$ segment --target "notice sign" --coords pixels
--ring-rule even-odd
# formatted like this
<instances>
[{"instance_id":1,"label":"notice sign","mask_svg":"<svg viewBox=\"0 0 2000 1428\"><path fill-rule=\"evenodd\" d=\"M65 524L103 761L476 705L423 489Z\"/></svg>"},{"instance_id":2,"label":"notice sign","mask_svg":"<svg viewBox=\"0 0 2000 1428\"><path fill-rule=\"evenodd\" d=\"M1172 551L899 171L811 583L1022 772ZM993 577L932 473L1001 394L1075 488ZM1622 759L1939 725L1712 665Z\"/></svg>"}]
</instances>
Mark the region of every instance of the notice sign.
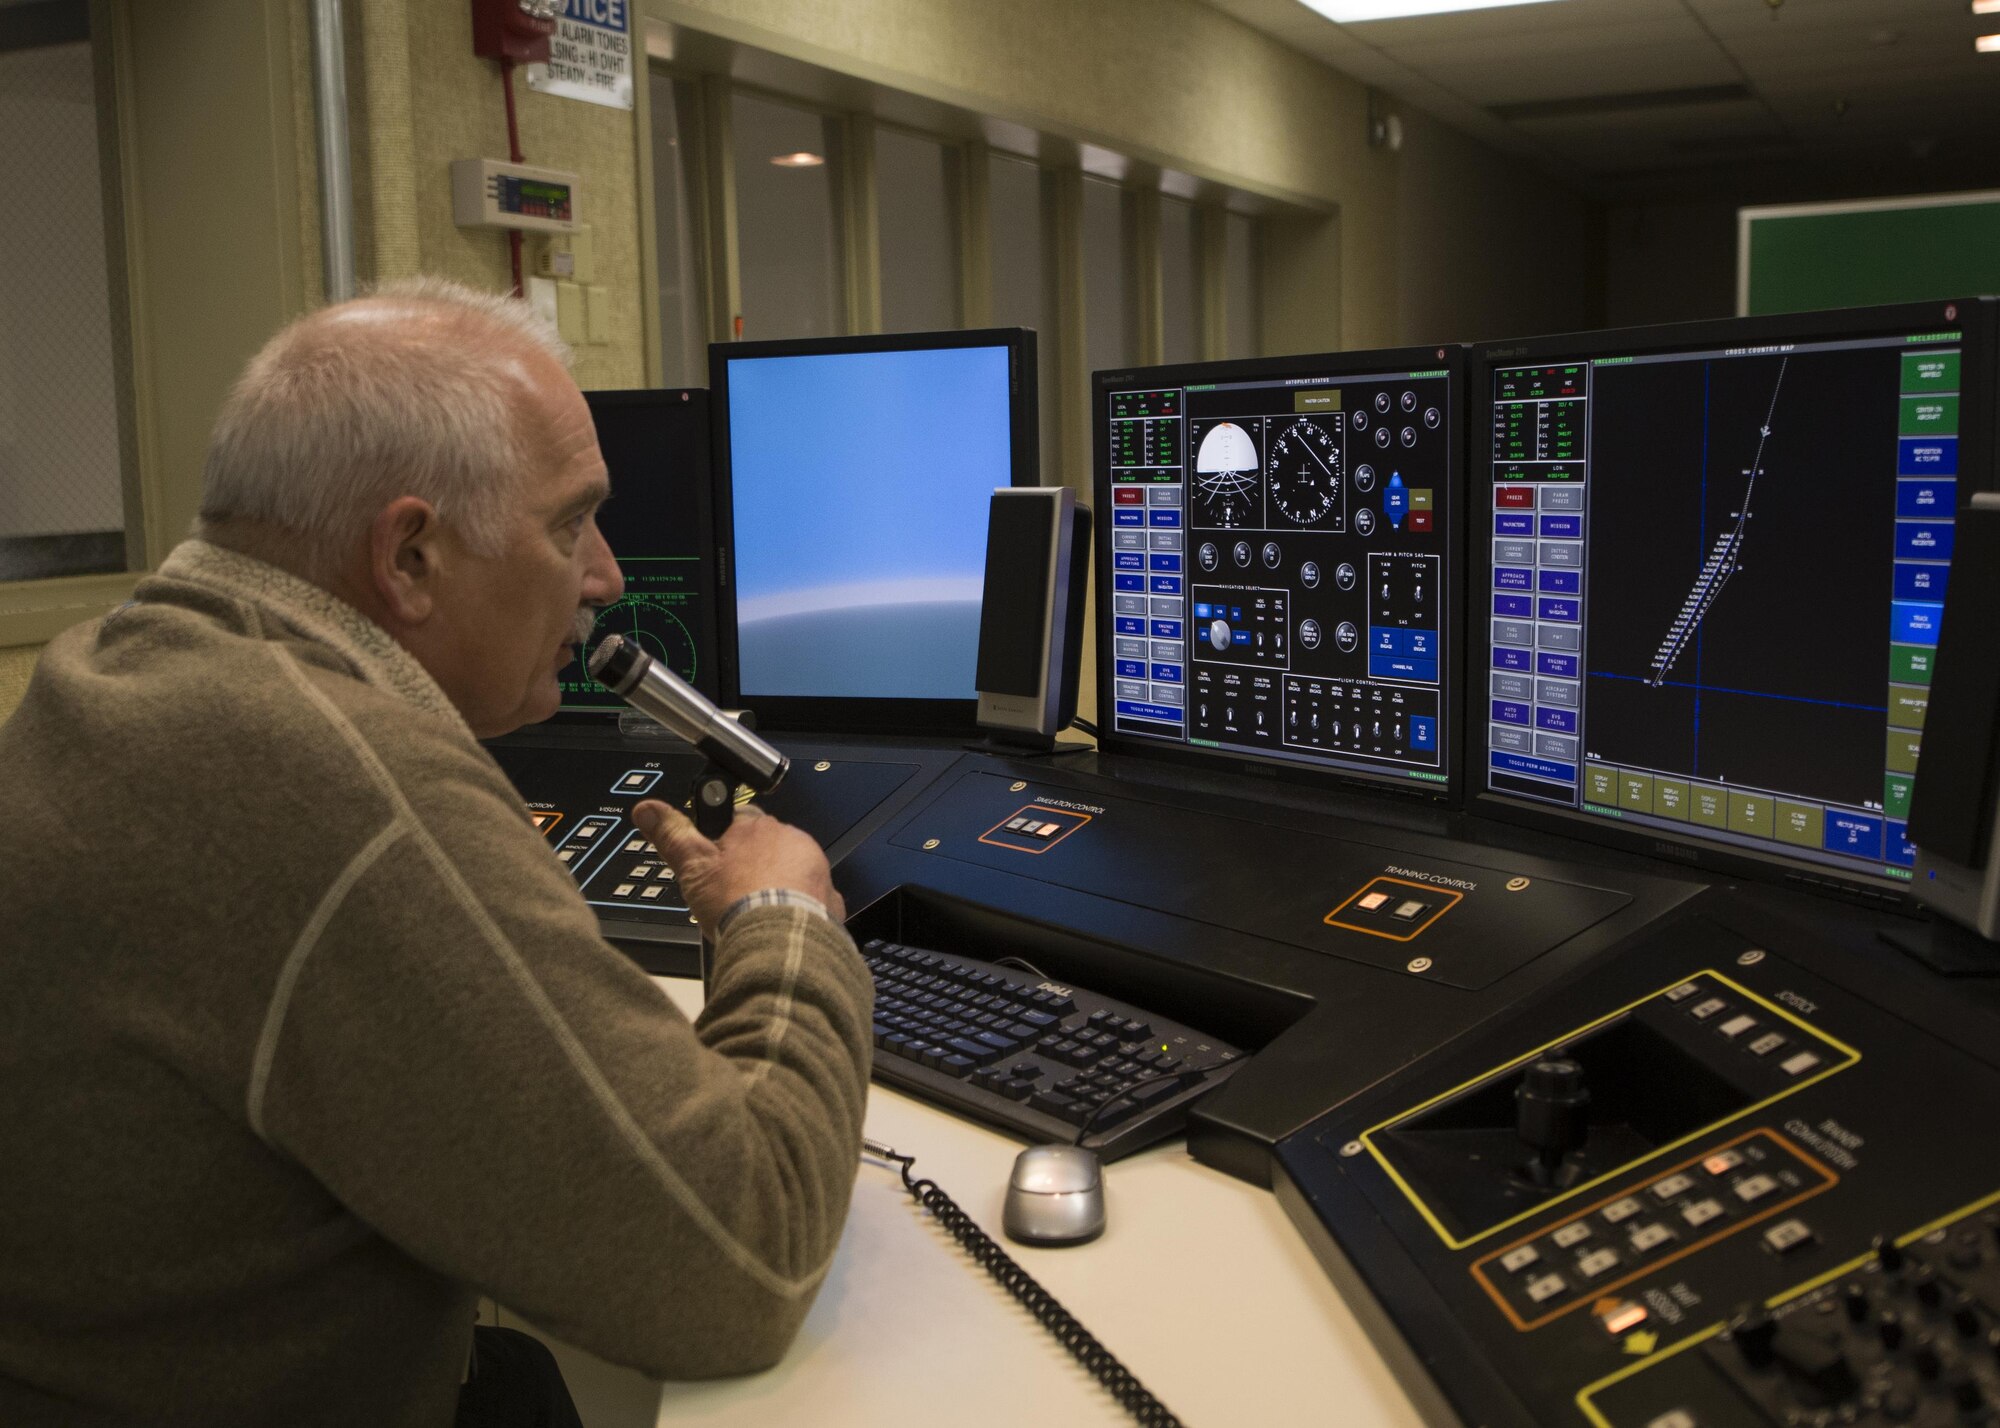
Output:
<instances>
[{"instance_id":1,"label":"notice sign","mask_svg":"<svg viewBox=\"0 0 2000 1428\"><path fill-rule=\"evenodd\" d=\"M628 0L565 0L551 44L550 63L527 66L529 88L539 92L628 110L633 107L632 57Z\"/></svg>"}]
</instances>

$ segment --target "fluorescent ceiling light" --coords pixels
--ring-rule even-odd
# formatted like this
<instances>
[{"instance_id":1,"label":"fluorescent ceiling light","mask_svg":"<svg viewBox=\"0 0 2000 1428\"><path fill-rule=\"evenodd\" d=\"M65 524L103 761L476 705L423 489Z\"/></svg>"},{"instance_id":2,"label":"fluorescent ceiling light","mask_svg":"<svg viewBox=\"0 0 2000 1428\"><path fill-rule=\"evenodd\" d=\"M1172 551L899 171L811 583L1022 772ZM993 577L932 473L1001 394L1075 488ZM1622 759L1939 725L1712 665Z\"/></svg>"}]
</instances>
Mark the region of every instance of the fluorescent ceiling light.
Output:
<instances>
[{"instance_id":1,"label":"fluorescent ceiling light","mask_svg":"<svg viewBox=\"0 0 2000 1428\"><path fill-rule=\"evenodd\" d=\"M1993 53L2000 52L2000 34L1990 34L1975 38L1975 49L1982 53Z\"/></svg>"},{"instance_id":2,"label":"fluorescent ceiling light","mask_svg":"<svg viewBox=\"0 0 2000 1428\"><path fill-rule=\"evenodd\" d=\"M773 156L770 161L774 166L793 168L817 167L824 163L824 158L820 155L805 151Z\"/></svg>"},{"instance_id":3,"label":"fluorescent ceiling light","mask_svg":"<svg viewBox=\"0 0 2000 1428\"><path fill-rule=\"evenodd\" d=\"M1994 14L2000 14L2000 0L1971 0L1970 10L1974 15Z\"/></svg>"},{"instance_id":4,"label":"fluorescent ceiling light","mask_svg":"<svg viewBox=\"0 0 2000 1428\"><path fill-rule=\"evenodd\" d=\"M1300 0L1306 6L1332 21L1345 24L1528 4L1550 3L1550 0Z\"/></svg>"}]
</instances>

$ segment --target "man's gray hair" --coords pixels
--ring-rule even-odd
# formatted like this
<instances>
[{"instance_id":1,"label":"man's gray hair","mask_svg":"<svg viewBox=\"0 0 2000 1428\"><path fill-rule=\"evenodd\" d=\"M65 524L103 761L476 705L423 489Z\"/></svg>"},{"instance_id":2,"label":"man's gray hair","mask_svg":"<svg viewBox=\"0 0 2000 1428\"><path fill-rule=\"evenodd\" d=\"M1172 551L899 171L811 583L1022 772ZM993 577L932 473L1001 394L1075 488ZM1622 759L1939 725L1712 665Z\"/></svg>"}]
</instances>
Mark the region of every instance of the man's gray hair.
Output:
<instances>
[{"instance_id":1,"label":"man's gray hair","mask_svg":"<svg viewBox=\"0 0 2000 1428\"><path fill-rule=\"evenodd\" d=\"M476 551L491 556L501 548L509 503L530 460L535 433L520 419L521 349L540 350L567 368L570 352L549 323L524 302L431 277L385 283L357 301L318 310L289 324L253 358L222 407L206 457L199 526L251 519L295 537L316 559L342 551L390 500L410 494L430 502Z\"/></svg>"}]
</instances>

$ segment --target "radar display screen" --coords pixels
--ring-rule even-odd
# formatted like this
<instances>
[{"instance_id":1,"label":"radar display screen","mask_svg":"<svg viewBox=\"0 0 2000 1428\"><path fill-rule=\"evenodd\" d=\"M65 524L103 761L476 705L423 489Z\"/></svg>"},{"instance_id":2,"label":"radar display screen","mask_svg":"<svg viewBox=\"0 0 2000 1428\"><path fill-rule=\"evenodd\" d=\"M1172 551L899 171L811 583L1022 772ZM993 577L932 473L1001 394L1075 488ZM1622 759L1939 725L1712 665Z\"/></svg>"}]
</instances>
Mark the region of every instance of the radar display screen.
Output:
<instances>
[{"instance_id":1,"label":"radar display screen","mask_svg":"<svg viewBox=\"0 0 2000 1428\"><path fill-rule=\"evenodd\" d=\"M1458 482L1457 351L1429 350L1210 364L1097 375L1099 539L1100 721L1109 747L1209 759L1249 759L1448 792L1455 585L1450 518Z\"/></svg>"},{"instance_id":2,"label":"radar display screen","mask_svg":"<svg viewBox=\"0 0 2000 1428\"><path fill-rule=\"evenodd\" d=\"M711 699L719 690L715 645L713 528L707 392L697 389L586 392L611 481L612 497L599 511L598 522L626 581L623 598L601 612L587 649L612 632L634 642ZM562 715L614 715L627 706L591 679L580 663L572 663L559 673Z\"/></svg>"},{"instance_id":3,"label":"radar display screen","mask_svg":"<svg viewBox=\"0 0 2000 1428\"><path fill-rule=\"evenodd\" d=\"M1522 804L1555 807L1650 837L1756 859L1797 861L1863 880L1907 882L1915 855L1906 828L1966 468L1964 397L1984 360L1955 303L1930 306L1525 343L1526 361L1493 356L1481 373L1490 424L1491 478L1474 502L1475 543L1484 549L1479 690L1469 693L1482 791Z\"/></svg>"}]
</instances>

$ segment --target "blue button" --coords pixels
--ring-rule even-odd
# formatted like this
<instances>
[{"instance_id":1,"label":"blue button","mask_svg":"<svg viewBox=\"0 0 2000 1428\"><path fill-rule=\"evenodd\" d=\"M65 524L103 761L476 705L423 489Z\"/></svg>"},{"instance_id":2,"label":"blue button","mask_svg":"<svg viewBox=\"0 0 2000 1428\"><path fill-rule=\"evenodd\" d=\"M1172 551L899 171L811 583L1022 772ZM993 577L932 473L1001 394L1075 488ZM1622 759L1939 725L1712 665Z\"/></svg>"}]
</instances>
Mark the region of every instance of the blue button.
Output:
<instances>
[{"instance_id":1,"label":"blue button","mask_svg":"<svg viewBox=\"0 0 2000 1428\"><path fill-rule=\"evenodd\" d=\"M1251 633L1244 630L1232 630L1230 638L1233 646L1248 646L1251 642Z\"/></svg>"},{"instance_id":2,"label":"blue button","mask_svg":"<svg viewBox=\"0 0 2000 1428\"><path fill-rule=\"evenodd\" d=\"M1504 511L1496 514L1495 523L1496 536L1531 536L1534 532L1534 517L1528 513Z\"/></svg>"},{"instance_id":3,"label":"blue button","mask_svg":"<svg viewBox=\"0 0 2000 1428\"><path fill-rule=\"evenodd\" d=\"M1546 707L1536 709L1535 727L1542 729L1563 733L1575 733L1577 725L1577 712L1570 709Z\"/></svg>"},{"instance_id":4,"label":"blue button","mask_svg":"<svg viewBox=\"0 0 2000 1428\"><path fill-rule=\"evenodd\" d=\"M1434 658L1436 654L1436 631L1413 627L1404 631L1403 646L1406 653L1419 658Z\"/></svg>"},{"instance_id":5,"label":"blue button","mask_svg":"<svg viewBox=\"0 0 2000 1428\"><path fill-rule=\"evenodd\" d=\"M1578 670L1578 658L1574 654L1538 653L1536 664L1537 671L1540 675L1563 678L1576 678Z\"/></svg>"},{"instance_id":6,"label":"blue button","mask_svg":"<svg viewBox=\"0 0 2000 1428\"><path fill-rule=\"evenodd\" d=\"M1540 535L1545 538L1556 538L1573 539L1581 536L1582 518L1577 515L1543 515L1540 521Z\"/></svg>"},{"instance_id":7,"label":"blue button","mask_svg":"<svg viewBox=\"0 0 2000 1428\"><path fill-rule=\"evenodd\" d=\"M1147 667L1144 661L1120 660L1116 662L1116 672L1119 677L1131 679L1145 679L1147 675Z\"/></svg>"},{"instance_id":8,"label":"blue button","mask_svg":"<svg viewBox=\"0 0 2000 1428\"><path fill-rule=\"evenodd\" d=\"M1580 601L1573 598L1550 598L1546 597L1539 600L1539 618L1545 620L1574 622L1580 619Z\"/></svg>"},{"instance_id":9,"label":"blue button","mask_svg":"<svg viewBox=\"0 0 2000 1428\"><path fill-rule=\"evenodd\" d=\"M1892 619L1891 640L1897 643L1928 645L1936 645L1944 607L1940 604L1903 601L1892 601Z\"/></svg>"},{"instance_id":10,"label":"blue button","mask_svg":"<svg viewBox=\"0 0 2000 1428\"><path fill-rule=\"evenodd\" d=\"M1145 558L1143 552L1125 551L1115 552L1114 565L1117 570L1143 570L1145 566Z\"/></svg>"},{"instance_id":11,"label":"blue button","mask_svg":"<svg viewBox=\"0 0 2000 1428\"><path fill-rule=\"evenodd\" d=\"M1243 617L1243 611L1241 607L1230 607L1229 618L1240 621ZM1217 613L1220 614L1220 607L1217 607Z\"/></svg>"},{"instance_id":12,"label":"blue button","mask_svg":"<svg viewBox=\"0 0 2000 1428\"><path fill-rule=\"evenodd\" d=\"M1886 862L1905 867L1913 866L1917 849L1909 840L1907 834L1907 825L1904 821L1890 820L1886 824L1885 840Z\"/></svg>"},{"instance_id":13,"label":"blue button","mask_svg":"<svg viewBox=\"0 0 2000 1428\"><path fill-rule=\"evenodd\" d=\"M1495 616L1510 618L1526 618L1531 616L1533 603L1531 597L1524 595L1503 595L1495 595L1493 602L1493 612Z\"/></svg>"},{"instance_id":14,"label":"blue button","mask_svg":"<svg viewBox=\"0 0 2000 1428\"><path fill-rule=\"evenodd\" d=\"M1958 467L1958 441L1956 437L1899 437L1898 448L1898 474L1906 476L1956 475Z\"/></svg>"},{"instance_id":15,"label":"blue button","mask_svg":"<svg viewBox=\"0 0 2000 1428\"><path fill-rule=\"evenodd\" d=\"M1950 560L1955 541L1955 524L1947 521L1933 522L1897 521L1896 526L1896 541L1895 554L1898 559Z\"/></svg>"},{"instance_id":16,"label":"blue button","mask_svg":"<svg viewBox=\"0 0 2000 1428\"><path fill-rule=\"evenodd\" d=\"M1152 667L1152 679L1158 682L1167 683L1180 683L1182 679L1182 666L1176 664L1154 663Z\"/></svg>"},{"instance_id":17,"label":"blue button","mask_svg":"<svg viewBox=\"0 0 2000 1428\"><path fill-rule=\"evenodd\" d=\"M1180 723L1184 720L1182 710L1173 707L1143 702L1116 700L1116 711L1124 716L1161 722Z\"/></svg>"},{"instance_id":18,"label":"blue button","mask_svg":"<svg viewBox=\"0 0 2000 1428\"><path fill-rule=\"evenodd\" d=\"M1393 473L1384 489L1383 508L1393 527L1399 529L1408 508L1408 492L1399 473Z\"/></svg>"},{"instance_id":19,"label":"blue button","mask_svg":"<svg viewBox=\"0 0 2000 1428\"><path fill-rule=\"evenodd\" d=\"M1495 700L1491 705L1491 716L1494 721L1525 726L1531 723L1531 711L1528 705L1516 702Z\"/></svg>"},{"instance_id":20,"label":"blue button","mask_svg":"<svg viewBox=\"0 0 2000 1428\"><path fill-rule=\"evenodd\" d=\"M1179 572L1182 568L1182 557L1178 554L1153 553L1150 557L1150 568L1155 571L1172 572Z\"/></svg>"},{"instance_id":21,"label":"blue button","mask_svg":"<svg viewBox=\"0 0 2000 1428\"><path fill-rule=\"evenodd\" d=\"M1114 588L1118 591L1132 591L1143 592L1145 588L1145 579L1143 575L1131 574L1116 574L1114 578Z\"/></svg>"},{"instance_id":22,"label":"blue button","mask_svg":"<svg viewBox=\"0 0 2000 1428\"><path fill-rule=\"evenodd\" d=\"M1183 627L1180 621L1157 620L1152 622L1152 627L1151 631L1154 638L1179 640L1183 635Z\"/></svg>"},{"instance_id":23,"label":"blue button","mask_svg":"<svg viewBox=\"0 0 2000 1428\"><path fill-rule=\"evenodd\" d=\"M1414 750L1434 751L1436 747L1436 737L1435 720L1430 716L1412 715L1409 722L1410 735L1409 739L1410 747Z\"/></svg>"},{"instance_id":24,"label":"blue button","mask_svg":"<svg viewBox=\"0 0 2000 1428\"><path fill-rule=\"evenodd\" d=\"M1545 779L1573 784L1576 780L1575 765L1535 758L1513 753L1495 752L1490 755L1492 767L1501 771L1528 775Z\"/></svg>"},{"instance_id":25,"label":"blue button","mask_svg":"<svg viewBox=\"0 0 2000 1428\"><path fill-rule=\"evenodd\" d=\"M1530 666L1530 651L1523 649L1500 647L1495 647L1493 651L1493 667L1505 670L1526 671Z\"/></svg>"},{"instance_id":26,"label":"blue button","mask_svg":"<svg viewBox=\"0 0 2000 1428\"><path fill-rule=\"evenodd\" d=\"M1171 595L1182 593L1182 580L1178 577L1172 576L1156 575L1152 577L1150 586L1152 593Z\"/></svg>"},{"instance_id":27,"label":"blue button","mask_svg":"<svg viewBox=\"0 0 2000 1428\"><path fill-rule=\"evenodd\" d=\"M1116 617L1115 622L1115 632L1119 634L1140 635L1145 634L1145 623L1142 619L1134 617Z\"/></svg>"},{"instance_id":28,"label":"blue button","mask_svg":"<svg viewBox=\"0 0 2000 1428\"><path fill-rule=\"evenodd\" d=\"M1370 678L1398 679L1433 683L1437 682L1437 661L1433 659L1420 659L1405 655L1388 655L1370 654L1369 668Z\"/></svg>"},{"instance_id":29,"label":"blue button","mask_svg":"<svg viewBox=\"0 0 2000 1428\"><path fill-rule=\"evenodd\" d=\"M1370 627L1370 642L1371 654L1395 655L1409 652L1403 637L1403 631L1394 627Z\"/></svg>"},{"instance_id":30,"label":"blue button","mask_svg":"<svg viewBox=\"0 0 2000 1428\"><path fill-rule=\"evenodd\" d=\"M1494 571L1494 587L1500 590L1528 590L1532 588L1533 572L1525 568L1507 567L1496 567Z\"/></svg>"},{"instance_id":31,"label":"blue button","mask_svg":"<svg viewBox=\"0 0 2000 1428\"><path fill-rule=\"evenodd\" d=\"M1824 816L1823 846L1826 851L1879 860L1883 855L1883 818L1826 809Z\"/></svg>"},{"instance_id":32,"label":"blue button","mask_svg":"<svg viewBox=\"0 0 2000 1428\"><path fill-rule=\"evenodd\" d=\"M1193 605L1196 620L1206 620L1217 614L1216 608L1207 602L1197 602Z\"/></svg>"},{"instance_id":33,"label":"blue button","mask_svg":"<svg viewBox=\"0 0 2000 1428\"><path fill-rule=\"evenodd\" d=\"M1114 526L1131 527L1143 526L1145 513L1138 510L1119 508L1114 513Z\"/></svg>"},{"instance_id":34,"label":"blue button","mask_svg":"<svg viewBox=\"0 0 2000 1428\"><path fill-rule=\"evenodd\" d=\"M1168 528L1181 526L1181 513L1178 509L1164 508L1155 508L1150 513L1150 524L1155 527Z\"/></svg>"},{"instance_id":35,"label":"blue button","mask_svg":"<svg viewBox=\"0 0 2000 1428\"><path fill-rule=\"evenodd\" d=\"M1952 518L1956 512L1956 480L1940 479L1905 479L1898 482L1897 516L1907 518Z\"/></svg>"},{"instance_id":36,"label":"blue button","mask_svg":"<svg viewBox=\"0 0 2000 1428\"><path fill-rule=\"evenodd\" d=\"M1540 571L1538 583L1541 591L1545 593L1576 594L1580 593L1580 571L1550 569Z\"/></svg>"},{"instance_id":37,"label":"blue button","mask_svg":"<svg viewBox=\"0 0 2000 1428\"><path fill-rule=\"evenodd\" d=\"M1894 599L1942 602L1946 593L1948 567L1941 565L1899 563L1894 566Z\"/></svg>"}]
</instances>

